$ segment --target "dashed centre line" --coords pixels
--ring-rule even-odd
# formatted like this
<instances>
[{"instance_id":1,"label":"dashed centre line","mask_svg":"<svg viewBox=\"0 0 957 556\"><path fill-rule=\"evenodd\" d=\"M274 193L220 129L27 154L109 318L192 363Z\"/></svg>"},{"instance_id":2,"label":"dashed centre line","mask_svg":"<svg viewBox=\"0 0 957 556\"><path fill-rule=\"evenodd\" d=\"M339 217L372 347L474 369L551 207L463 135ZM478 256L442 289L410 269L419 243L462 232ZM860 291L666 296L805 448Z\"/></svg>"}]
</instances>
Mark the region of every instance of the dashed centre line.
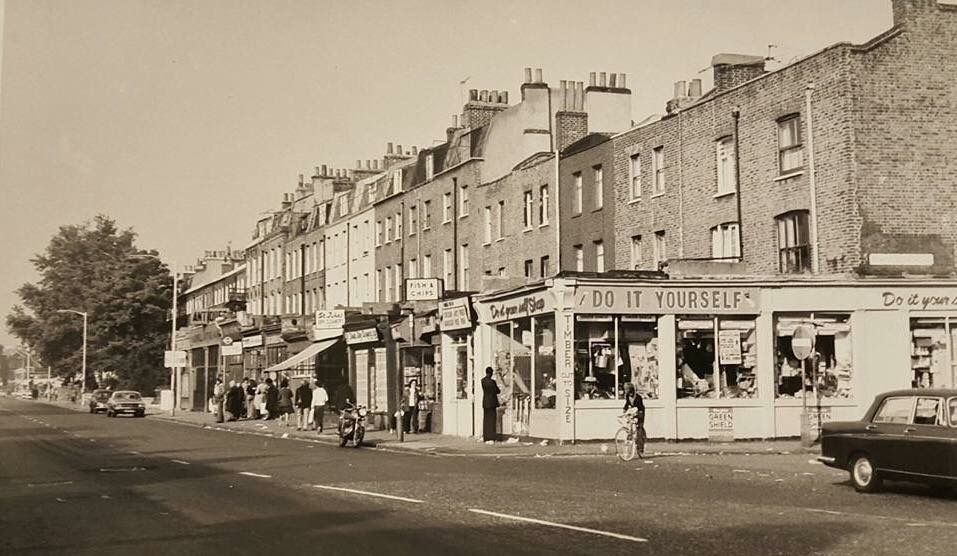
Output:
<instances>
[{"instance_id":1,"label":"dashed centre line","mask_svg":"<svg viewBox=\"0 0 957 556\"><path fill-rule=\"evenodd\" d=\"M484 515L547 526L587 533L640 543L648 542L648 539L606 531L570 525L530 518L472 508L467 511Z\"/></svg>"},{"instance_id":2,"label":"dashed centre line","mask_svg":"<svg viewBox=\"0 0 957 556\"><path fill-rule=\"evenodd\" d=\"M182 465L190 465L190 463L186 461L177 459L173 459L169 460L173 463L174 463Z\"/></svg>"},{"instance_id":3,"label":"dashed centre line","mask_svg":"<svg viewBox=\"0 0 957 556\"><path fill-rule=\"evenodd\" d=\"M245 472L239 472L240 475L250 476L260 478L272 478L272 475L254 473L252 472L247 472L243 471Z\"/></svg>"},{"instance_id":4,"label":"dashed centre line","mask_svg":"<svg viewBox=\"0 0 957 556\"><path fill-rule=\"evenodd\" d=\"M420 504L425 502L422 500L386 494L340 487L325 485L317 485L312 485L314 488L321 489L344 492L388 499Z\"/></svg>"}]
</instances>

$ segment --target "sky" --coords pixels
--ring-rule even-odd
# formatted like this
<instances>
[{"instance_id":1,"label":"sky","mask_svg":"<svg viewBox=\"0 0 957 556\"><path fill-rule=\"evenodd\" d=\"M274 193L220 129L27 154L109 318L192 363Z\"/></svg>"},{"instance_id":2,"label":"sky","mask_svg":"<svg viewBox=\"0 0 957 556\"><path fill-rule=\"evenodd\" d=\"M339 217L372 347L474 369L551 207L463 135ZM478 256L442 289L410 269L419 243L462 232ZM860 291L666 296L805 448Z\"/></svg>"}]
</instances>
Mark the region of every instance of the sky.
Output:
<instances>
[{"instance_id":1,"label":"sky","mask_svg":"<svg viewBox=\"0 0 957 556\"><path fill-rule=\"evenodd\" d=\"M283 193L293 191L301 172L308 176L316 165L352 168L356 161L382 157L387 142L428 147L442 139L468 88L507 90L515 103L525 67L543 68L544 80L556 86L560 79L587 81L589 71L625 72L633 95L633 120L662 112L676 81L700 78L710 88L710 58L720 52L769 55L772 69L838 42L863 42L892 26L890 0L536 0L260 1L232 0L0 0L0 319L19 301L13 290L37 278L29 258L43 250L59 226L87 222L104 213L139 233L139 247L155 249L176 266L191 264L206 251L247 246L258 214L278 207ZM0 321L0 346L18 344Z\"/></svg>"}]
</instances>

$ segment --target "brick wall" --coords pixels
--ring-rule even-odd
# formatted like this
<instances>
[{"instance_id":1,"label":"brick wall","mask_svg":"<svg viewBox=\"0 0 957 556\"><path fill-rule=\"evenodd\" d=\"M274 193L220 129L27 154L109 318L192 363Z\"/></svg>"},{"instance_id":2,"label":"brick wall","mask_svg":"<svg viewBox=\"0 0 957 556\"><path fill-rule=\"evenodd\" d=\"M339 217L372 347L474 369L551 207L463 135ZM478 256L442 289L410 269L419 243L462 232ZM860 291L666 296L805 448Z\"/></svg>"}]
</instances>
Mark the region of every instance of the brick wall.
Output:
<instances>
[{"instance_id":1,"label":"brick wall","mask_svg":"<svg viewBox=\"0 0 957 556\"><path fill-rule=\"evenodd\" d=\"M604 249L605 270L611 270L616 266L615 216L616 210L615 181L615 160L612 141L606 140L596 146L562 157L560 168L561 202L561 270L576 270L576 259L574 246L581 245L584 251L584 271L596 271L596 241L601 241ZM600 209L596 206L595 169L601 165L603 182L603 197ZM575 173L580 173L582 182L582 212L575 212Z\"/></svg>"}]
</instances>

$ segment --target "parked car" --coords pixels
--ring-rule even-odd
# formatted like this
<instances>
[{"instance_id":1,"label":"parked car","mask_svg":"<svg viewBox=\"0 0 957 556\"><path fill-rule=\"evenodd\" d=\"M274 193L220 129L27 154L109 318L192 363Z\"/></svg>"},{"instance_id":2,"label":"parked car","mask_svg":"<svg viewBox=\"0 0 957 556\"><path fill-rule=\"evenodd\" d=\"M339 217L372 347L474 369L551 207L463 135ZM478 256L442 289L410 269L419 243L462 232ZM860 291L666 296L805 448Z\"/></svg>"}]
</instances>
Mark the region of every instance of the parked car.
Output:
<instances>
[{"instance_id":1,"label":"parked car","mask_svg":"<svg viewBox=\"0 0 957 556\"><path fill-rule=\"evenodd\" d=\"M114 417L123 413L128 413L138 417L145 417L145 405L139 393L135 391L116 391L108 398L106 413L108 417Z\"/></svg>"},{"instance_id":2,"label":"parked car","mask_svg":"<svg viewBox=\"0 0 957 556\"><path fill-rule=\"evenodd\" d=\"M111 395L111 391L104 389L97 389L92 392L89 401L90 413L95 413L107 410L107 403Z\"/></svg>"},{"instance_id":3,"label":"parked car","mask_svg":"<svg viewBox=\"0 0 957 556\"><path fill-rule=\"evenodd\" d=\"M953 487L957 486L957 389L913 389L887 392L877 396L861 421L825 423L822 427L820 461L829 466L848 471L855 489L861 492L872 492L878 490L885 479L917 482Z\"/></svg>"}]
</instances>

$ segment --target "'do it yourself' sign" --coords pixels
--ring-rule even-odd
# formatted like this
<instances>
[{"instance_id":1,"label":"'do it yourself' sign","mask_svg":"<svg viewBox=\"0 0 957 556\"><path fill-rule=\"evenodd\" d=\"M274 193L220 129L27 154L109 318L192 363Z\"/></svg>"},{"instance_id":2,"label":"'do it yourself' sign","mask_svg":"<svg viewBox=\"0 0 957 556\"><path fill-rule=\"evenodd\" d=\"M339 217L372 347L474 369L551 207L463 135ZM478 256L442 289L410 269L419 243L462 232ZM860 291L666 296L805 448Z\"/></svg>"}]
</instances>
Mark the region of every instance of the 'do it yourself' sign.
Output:
<instances>
[{"instance_id":1,"label":"'do it yourself' sign","mask_svg":"<svg viewBox=\"0 0 957 556\"><path fill-rule=\"evenodd\" d=\"M576 288L575 293L576 310L582 312L611 313L669 314L705 314L754 313L760 310L759 288L735 287L633 287L617 285L615 286L584 286Z\"/></svg>"}]
</instances>

